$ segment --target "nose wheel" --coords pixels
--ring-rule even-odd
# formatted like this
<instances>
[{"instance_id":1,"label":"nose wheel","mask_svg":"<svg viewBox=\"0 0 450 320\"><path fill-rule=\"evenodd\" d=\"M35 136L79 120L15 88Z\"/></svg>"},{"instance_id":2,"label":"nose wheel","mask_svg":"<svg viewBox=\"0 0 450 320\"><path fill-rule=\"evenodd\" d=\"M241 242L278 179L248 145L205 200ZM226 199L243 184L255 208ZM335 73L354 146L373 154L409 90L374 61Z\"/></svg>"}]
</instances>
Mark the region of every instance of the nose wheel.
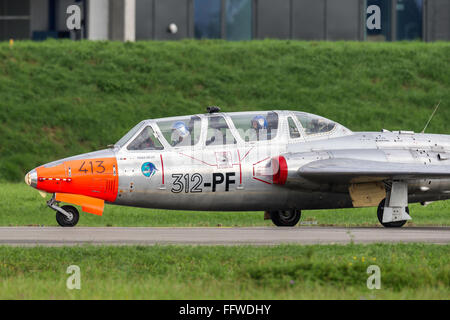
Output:
<instances>
[{"instance_id":1,"label":"nose wheel","mask_svg":"<svg viewBox=\"0 0 450 320\"><path fill-rule=\"evenodd\" d=\"M66 205L61 207L61 209L65 211L69 215L66 215L58 211L56 213L56 219L59 225L63 227L71 227L75 226L78 222L79 218L79 214L78 210L74 207L72 206Z\"/></svg>"},{"instance_id":2,"label":"nose wheel","mask_svg":"<svg viewBox=\"0 0 450 320\"><path fill-rule=\"evenodd\" d=\"M285 227L291 227L296 225L299 221L301 217L301 211L299 210L281 210L277 211L270 211L270 217L272 221L276 226Z\"/></svg>"},{"instance_id":3,"label":"nose wheel","mask_svg":"<svg viewBox=\"0 0 450 320\"><path fill-rule=\"evenodd\" d=\"M59 202L55 200L55 195L53 195L53 196L47 203L48 206L52 209L56 211L56 220L59 225L63 227L73 227L78 223L79 219L79 214L78 210L74 207L69 205L65 205L61 207L57 206Z\"/></svg>"}]
</instances>

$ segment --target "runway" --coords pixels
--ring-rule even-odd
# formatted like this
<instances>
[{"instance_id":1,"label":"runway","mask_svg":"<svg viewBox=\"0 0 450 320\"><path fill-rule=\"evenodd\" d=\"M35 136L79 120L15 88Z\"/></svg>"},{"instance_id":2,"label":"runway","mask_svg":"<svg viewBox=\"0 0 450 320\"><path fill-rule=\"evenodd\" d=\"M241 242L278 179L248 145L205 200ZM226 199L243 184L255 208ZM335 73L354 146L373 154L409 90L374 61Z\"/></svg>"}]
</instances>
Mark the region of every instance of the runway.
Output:
<instances>
[{"instance_id":1,"label":"runway","mask_svg":"<svg viewBox=\"0 0 450 320\"><path fill-rule=\"evenodd\" d=\"M0 245L44 246L79 245L85 244L124 245L188 244L203 245L266 245L289 244L347 244L352 242L357 243L372 243L381 242L394 243L421 242L443 244L450 244L450 227L413 227L397 229L377 228L308 227L286 228L269 227L215 228L192 228L150 227L77 227L73 228L51 227L0 227Z\"/></svg>"}]
</instances>

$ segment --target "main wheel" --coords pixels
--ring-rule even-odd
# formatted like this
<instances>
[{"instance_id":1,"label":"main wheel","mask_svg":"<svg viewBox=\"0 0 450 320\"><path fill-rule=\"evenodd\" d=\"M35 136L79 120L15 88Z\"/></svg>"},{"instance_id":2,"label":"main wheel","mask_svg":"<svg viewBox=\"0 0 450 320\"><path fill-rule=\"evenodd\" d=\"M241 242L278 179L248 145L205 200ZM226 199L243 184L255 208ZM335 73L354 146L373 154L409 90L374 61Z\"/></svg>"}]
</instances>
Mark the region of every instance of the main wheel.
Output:
<instances>
[{"instance_id":1,"label":"main wheel","mask_svg":"<svg viewBox=\"0 0 450 320\"><path fill-rule=\"evenodd\" d=\"M273 223L277 226L284 227L282 226L290 227L295 226L299 221L301 217L301 211L299 210L282 210L278 211L271 211L270 214L271 219Z\"/></svg>"},{"instance_id":2,"label":"main wheel","mask_svg":"<svg viewBox=\"0 0 450 320\"><path fill-rule=\"evenodd\" d=\"M407 221L405 220L397 221L393 222L383 223L383 218L385 202L386 199L383 199L380 203L378 207L377 214L378 219L380 223L381 224L385 227L390 228L399 228L403 226ZM406 211L409 215L409 207L406 207Z\"/></svg>"},{"instance_id":3,"label":"main wheel","mask_svg":"<svg viewBox=\"0 0 450 320\"><path fill-rule=\"evenodd\" d=\"M63 227L73 227L78 223L79 219L79 214L78 210L74 207L72 206L67 205L60 207L72 216L69 218L63 214L58 211L56 213L56 219L59 225Z\"/></svg>"}]
</instances>

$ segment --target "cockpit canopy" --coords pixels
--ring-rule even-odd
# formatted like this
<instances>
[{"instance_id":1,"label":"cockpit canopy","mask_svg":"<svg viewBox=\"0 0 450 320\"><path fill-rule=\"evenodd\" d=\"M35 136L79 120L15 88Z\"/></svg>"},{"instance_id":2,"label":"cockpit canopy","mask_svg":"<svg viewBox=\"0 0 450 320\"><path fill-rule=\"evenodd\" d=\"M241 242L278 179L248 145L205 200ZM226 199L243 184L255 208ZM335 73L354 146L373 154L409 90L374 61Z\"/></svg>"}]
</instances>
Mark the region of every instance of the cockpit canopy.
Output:
<instances>
[{"instance_id":1,"label":"cockpit canopy","mask_svg":"<svg viewBox=\"0 0 450 320\"><path fill-rule=\"evenodd\" d=\"M275 112L272 111L268 112L261 112L239 113L229 114L231 119L241 138L246 142L264 141L271 140L276 137L278 129L279 119L279 115Z\"/></svg>"},{"instance_id":2,"label":"cockpit canopy","mask_svg":"<svg viewBox=\"0 0 450 320\"><path fill-rule=\"evenodd\" d=\"M156 120L156 124L162 133L163 137L170 146L176 147L189 146L193 146L197 144L200 138L201 130L201 118L196 115L193 116L179 117L168 119L164 119Z\"/></svg>"},{"instance_id":3,"label":"cockpit canopy","mask_svg":"<svg viewBox=\"0 0 450 320\"><path fill-rule=\"evenodd\" d=\"M199 145L209 147L247 143L257 143L262 141L287 140L286 142L300 142L304 140L327 138L351 134L350 130L326 118L303 112L279 111L261 111L253 112L218 113L146 120L139 123L114 145L121 148L125 146L127 150L133 151L150 150L160 150L173 147L191 147ZM283 127L288 128L283 131ZM285 132L289 132L287 137Z\"/></svg>"}]
</instances>

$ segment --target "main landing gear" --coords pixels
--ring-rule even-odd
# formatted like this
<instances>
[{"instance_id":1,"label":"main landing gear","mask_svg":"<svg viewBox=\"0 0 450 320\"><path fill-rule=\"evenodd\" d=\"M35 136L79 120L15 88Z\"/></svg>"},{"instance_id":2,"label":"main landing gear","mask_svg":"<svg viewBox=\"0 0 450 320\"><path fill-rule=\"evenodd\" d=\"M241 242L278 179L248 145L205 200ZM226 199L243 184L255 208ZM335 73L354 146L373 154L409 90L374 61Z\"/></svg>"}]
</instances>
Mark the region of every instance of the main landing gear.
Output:
<instances>
[{"instance_id":1,"label":"main landing gear","mask_svg":"<svg viewBox=\"0 0 450 320\"><path fill-rule=\"evenodd\" d=\"M403 220L388 222L383 222L383 218L385 206L386 199L383 199L380 203L377 210L377 216L380 223L381 224L385 227L390 228L399 228L403 226L407 221L408 220ZM409 207L406 207L405 210L408 215L409 215Z\"/></svg>"},{"instance_id":2,"label":"main landing gear","mask_svg":"<svg viewBox=\"0 0 450 320\"><path fill-rule=\"evenodd\" d=\"M65 205L61 207L57 205L59 202L55 200L55 196L53 194L53 196L47 203L48 206L52 209L56 211L56 220L60 226L65 227L73 227L78 223L79 219L79 214L78 210L74 207L69 205Z\"/></svg>"},{"instance_id":3,"label":"main landing gear","mask_svg":"<svg viewBox=\"0 0 450 320\"><path fill-rule=\"evenodd\" d=\"M301 211L299 210L280 210L276 211L270 211L265 214L270 216L270 218L275 225L281 227L291 227L296 225L299 221L301 217Z\"/></svg>"},{"instance_id":4,"label":"main landing gear","mask_svg":"<svg viewBox=\"0 0 450 320\"><path fill-rule=\"evenodd\" d=\"M378 207L377 214L378 219L381 224L385 227L392 228L397 228L402 227L408 220L412 220L409 214L408 201L408 186L406 182L402 181L392 181L392 185L390 189L387 193L386 198L381 201Z\"/></svg>"}]
</instances>

